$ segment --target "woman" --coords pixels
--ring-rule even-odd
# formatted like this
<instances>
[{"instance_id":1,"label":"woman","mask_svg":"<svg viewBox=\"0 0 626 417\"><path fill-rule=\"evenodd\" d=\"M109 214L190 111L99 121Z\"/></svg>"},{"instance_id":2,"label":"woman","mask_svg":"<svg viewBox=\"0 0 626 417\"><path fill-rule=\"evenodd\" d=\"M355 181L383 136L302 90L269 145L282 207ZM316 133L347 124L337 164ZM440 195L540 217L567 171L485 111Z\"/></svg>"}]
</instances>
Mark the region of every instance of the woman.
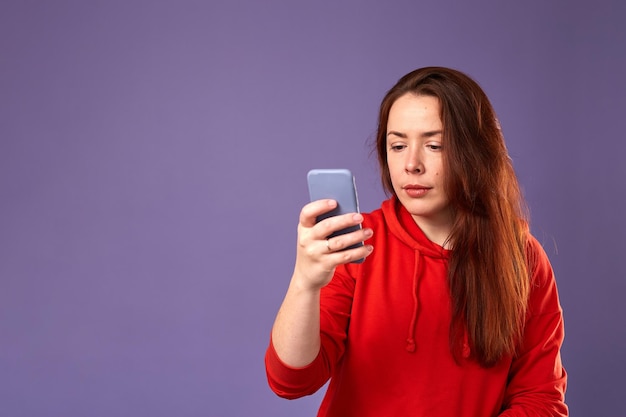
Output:
<instances>
[{"instance_id":1,"label":"woman","mask_svg":"<svg viewBox=\"0 0 626 417\"><path fill-rule=\"evenodd\" d=\"M567 376L561 364L560 349L563 339L563 320L553 273L545 252L529 232L521 192L491 103L478 85L462 72L431 66L408 73L387 93L381 104L376 144L383 185L392 196L371 214L346 214L315 223L316 216L333 209L336 201L319 200L304 206L299 217L297 253L293 276L273 328L265 362L270 386L280 397L295 398L313 393L331 380L317 416L455 416L568 416L564 398ZM361 223L364 228L351 234L325 239L334 231ZM363 247L341 251L359 241L367 241ZM361 265L349 262L367 256Z\"/></svg>"}]
</instances>

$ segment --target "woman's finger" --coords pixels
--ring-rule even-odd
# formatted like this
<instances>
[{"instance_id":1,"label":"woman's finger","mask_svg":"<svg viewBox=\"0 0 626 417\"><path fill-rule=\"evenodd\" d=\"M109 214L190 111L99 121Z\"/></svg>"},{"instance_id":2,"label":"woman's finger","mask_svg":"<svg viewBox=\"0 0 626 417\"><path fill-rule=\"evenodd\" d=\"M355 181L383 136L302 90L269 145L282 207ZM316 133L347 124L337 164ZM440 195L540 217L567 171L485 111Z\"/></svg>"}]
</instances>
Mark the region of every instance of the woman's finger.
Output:
<instances>
[{"instance_id":1,"label":"woman's finger","mask_svg":"<svg viewBox=\"0 0 626 417\"><path fill-rule=\"evenodd\" d=\"M302 226L307 227L313 227L316 223L317 217L332 210L337 207L337 201L330 199L325 199L323 200L319 200L309 203L303 207L300 213L299 221Z\"/></svg>"}]
</instances>

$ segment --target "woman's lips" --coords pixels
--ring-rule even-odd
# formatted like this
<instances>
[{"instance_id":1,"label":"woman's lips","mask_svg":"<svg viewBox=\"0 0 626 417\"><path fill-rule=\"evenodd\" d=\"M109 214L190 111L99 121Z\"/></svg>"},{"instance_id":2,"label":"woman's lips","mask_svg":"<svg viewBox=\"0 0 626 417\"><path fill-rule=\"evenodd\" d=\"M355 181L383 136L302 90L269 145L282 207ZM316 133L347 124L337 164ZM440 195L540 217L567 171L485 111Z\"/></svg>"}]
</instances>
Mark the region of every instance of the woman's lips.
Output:
<instances>
[{"instance_id":1,"label":"woman's lips","mask_svg":"<svg viewBox=\"0 0 626 417\"><path fill-rule=\"evenodd\" d=\"M419 185L408 185L403 187L403 188L409 197L418 198L423 196L427 194L427 193L431 188L432 187L428 187Z\"/></svg>"}]
</instances>

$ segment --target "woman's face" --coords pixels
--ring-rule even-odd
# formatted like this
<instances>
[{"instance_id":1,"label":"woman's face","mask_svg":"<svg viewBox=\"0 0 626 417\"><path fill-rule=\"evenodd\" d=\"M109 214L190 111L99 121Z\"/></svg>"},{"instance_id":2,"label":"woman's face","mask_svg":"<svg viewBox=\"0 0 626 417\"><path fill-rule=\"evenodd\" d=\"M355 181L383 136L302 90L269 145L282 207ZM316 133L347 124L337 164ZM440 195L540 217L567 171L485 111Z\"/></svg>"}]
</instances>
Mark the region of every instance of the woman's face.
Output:
<instances>
[{"instance_id":1,"label":"woman's face","mask_svg":"<svg viewBox=\"0 0 626 417\"><path fill-rule=\"evenodd\" d=\"M443 126L440 117L440 104L438 98L407 93L396 100L390 109L386 131L387 161L392 185L399 200L422 229L435 227L448 229L452 222L449 200L444 189L443 150Z\"/></svg>"}]
</instances>

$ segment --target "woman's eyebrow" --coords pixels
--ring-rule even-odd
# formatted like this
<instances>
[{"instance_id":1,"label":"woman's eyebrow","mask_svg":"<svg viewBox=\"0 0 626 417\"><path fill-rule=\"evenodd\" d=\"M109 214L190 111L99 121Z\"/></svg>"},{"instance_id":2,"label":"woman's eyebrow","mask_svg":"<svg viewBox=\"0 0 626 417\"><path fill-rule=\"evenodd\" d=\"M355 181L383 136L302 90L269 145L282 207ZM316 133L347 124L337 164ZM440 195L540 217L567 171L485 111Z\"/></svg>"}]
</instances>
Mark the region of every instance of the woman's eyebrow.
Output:
<instances>
[{"instance_id":1,"label":"woman's eyebrow","mask_svg":"<svg viewBox=\"0 0 626 417\"><path fill-rule=\"evenodd\" d=\"M423 137L428 138L442 134L444 132L441 130L433 130L435 131L430 131L422 132L419 137ZM396 136L402 138L407 138L408 136L407 134L396 131L389 131L386 136Z\"/></svg>"},{"instance_id":2,"label":"woman's eyebrow","mask_svg":"<svg viewBox=\"0 0 626 417\"><path fill-rule=\"evenodd\" d=\"M420 135L423 137L427 137L427 138L439 135L443 133L443 131L441 130L433 130L435 131L430 131L424 132Z\"/></svg>"},{"instance_id":3,"label":"woman's eyebrow","mask_svg":"<svg viewBox=\"0 0 626 417\"><path fill-rule=\"evenodd\" d=\"M395 131L389 131L387 134L387 136L391 136L391 135L400 137L401 138L407 138L407 135L403 133Z\"/></svg>"}]
</instances>

